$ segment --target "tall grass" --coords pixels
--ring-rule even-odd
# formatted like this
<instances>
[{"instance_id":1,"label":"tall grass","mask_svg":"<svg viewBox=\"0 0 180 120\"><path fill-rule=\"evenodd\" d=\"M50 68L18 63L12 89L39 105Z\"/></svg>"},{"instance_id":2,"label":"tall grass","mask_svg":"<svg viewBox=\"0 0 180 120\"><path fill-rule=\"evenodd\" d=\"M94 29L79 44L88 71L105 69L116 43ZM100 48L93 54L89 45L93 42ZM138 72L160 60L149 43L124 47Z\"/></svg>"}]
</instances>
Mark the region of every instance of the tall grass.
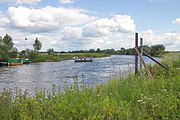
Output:
<instances>
[{"instance_id":1,"label":"tall grass","mask_svg":"<svg viewBox=\"0 0 180 120\"><path fill-rule=\"evenodd\" d=\"M145 120L143 119L152 120L179 120L180 118L179 112L180 106L180 96L179 92L180 88L179 73L180 63L178 55L171 60L164 62L169 67L169 71L162 69L158 66L151 66L151 70L153 73L154 79L149 79L144 75L138 76L130 75L126 78L122 79L115 79L111 80L106 83L98 85L95 87L89 88L85 85L75 84L66 89L64 92L57 92L54 88L52 92L40 91L36 91L33 97L26 92L27 91L23 92L17 89L15 90L10 90L6 89L0 93L0 119L3 120L69 120Z\"/></svg>"}]
</instances>

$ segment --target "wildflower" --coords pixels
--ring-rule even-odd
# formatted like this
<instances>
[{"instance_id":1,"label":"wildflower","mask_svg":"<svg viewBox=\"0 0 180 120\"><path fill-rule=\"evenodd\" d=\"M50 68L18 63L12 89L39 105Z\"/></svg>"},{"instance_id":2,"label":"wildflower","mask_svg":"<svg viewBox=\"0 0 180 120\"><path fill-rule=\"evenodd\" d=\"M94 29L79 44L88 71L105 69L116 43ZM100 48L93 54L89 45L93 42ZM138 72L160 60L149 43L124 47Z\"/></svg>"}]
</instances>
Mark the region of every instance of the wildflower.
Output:
<instances>
[{"instance_id":1,"label":"wildflower","mask_svg":"<svg viewBox=\"0 0 180 120\"><path fill-rule=\"evenodd\" d=\"M143 100L139 100L136 102L140 103L138 102L143 102Z\"/></svg>"}]
</instances>

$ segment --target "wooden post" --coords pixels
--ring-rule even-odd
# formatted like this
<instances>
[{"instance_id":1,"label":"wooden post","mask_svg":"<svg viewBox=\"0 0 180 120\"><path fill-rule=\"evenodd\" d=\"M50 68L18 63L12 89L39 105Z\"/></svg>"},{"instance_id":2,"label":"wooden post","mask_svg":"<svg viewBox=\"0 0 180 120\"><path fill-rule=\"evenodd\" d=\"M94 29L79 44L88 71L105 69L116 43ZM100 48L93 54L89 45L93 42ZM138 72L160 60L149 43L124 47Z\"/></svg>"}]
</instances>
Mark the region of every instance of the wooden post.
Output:
<instances>
[{"instance_id":1,"label":"wooden post","mask_svg":"<svg viewBox=\"0 0 180 120\"><path fill-rule=\"evenodd\" d=\"M143 55L143 38L140 38L140 51L142 57ZM142 71L142 63L140 59L140 71Z\"/></svg>"},{"instance_id":2,"label":"wooden post","mask_svg":"<svg viewBox=\"0 0 180 120\"><path fill-rule=\"evenodd\" d=\"M153 77L151 73L143 59L138 49L139 48L135 48L136 52L140 58L141 61L144 67L147 74L150 79L154 78Z\"/></svg>"},{"instance_id":3,"label":"wooden post","mask_svg":"<svg viewBox=\"0 0 180 120\"><path fill-rule=\"evenodd\" d=\"M138 72L138 55L136 51L135 50L136 55L135 53L135 73L137 76ZM138 33L135 33L135 48L138 48Z\"/></svg>"},{"instance_id":4,"label":"wooden post","mask_svg":"<svg viewBox=\"0 0 180 120\"><path fill-rule=\"evenodd\" d=\"M147 53L143 52L143 54L152 60L165 69L168 70L168 69L169 68L164 65L160 63L153 58L149 55Z\"/></svg>"}]
</instances>

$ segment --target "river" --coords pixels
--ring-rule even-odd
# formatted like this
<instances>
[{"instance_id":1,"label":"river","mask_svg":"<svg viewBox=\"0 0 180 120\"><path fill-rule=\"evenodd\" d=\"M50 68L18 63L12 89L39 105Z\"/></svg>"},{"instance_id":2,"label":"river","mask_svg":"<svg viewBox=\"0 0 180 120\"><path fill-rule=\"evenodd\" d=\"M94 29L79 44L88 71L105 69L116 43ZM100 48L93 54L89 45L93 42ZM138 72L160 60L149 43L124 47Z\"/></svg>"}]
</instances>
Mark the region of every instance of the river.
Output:
<instances>
[{"instance_id":1,"label":"river","mask_svg":"<svg viewBox=\"0 0 180 120\"><path fill-rule=\"evenodd\" d=\"M5 88L16 88L33 90L36 88L44 88L49 91L51 90L54 85L62 90L63 90L65 86L72 84L73 82L84 83L88 85L89 86L93 86L99 83L102 83L110 79L116 77L117 78L123 77L128 73L132 73L134 70L134 56L126 55L112 55L111 57L99 58L94 58L92 62L76 63L72 60L68 60L59 62L49 62L33 63L28 65L14 66L4 67L0 67L0 91L1 91ZM147 64L148 63L152 63L150 60L145 57L144 58Z\"/></svg>"}]
</instances>

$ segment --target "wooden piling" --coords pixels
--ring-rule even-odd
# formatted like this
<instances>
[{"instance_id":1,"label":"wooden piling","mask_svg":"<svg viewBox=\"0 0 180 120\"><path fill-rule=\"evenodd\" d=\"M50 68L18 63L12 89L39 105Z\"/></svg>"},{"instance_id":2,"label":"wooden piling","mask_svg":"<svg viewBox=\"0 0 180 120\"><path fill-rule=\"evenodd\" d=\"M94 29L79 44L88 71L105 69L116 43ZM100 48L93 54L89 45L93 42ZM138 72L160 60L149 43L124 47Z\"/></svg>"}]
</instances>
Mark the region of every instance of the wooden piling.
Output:
<instances>
[{"instance_id":1,"label":"wooden piling","mask_svg":"<svg viewBox=\"0 0 180 120\"><path fill-rule=\"evenodd\" d=\"M168 70L168 67L167 67L156 60L149 55L145 52L143 52L143 54L152 60L165 69Z\"/></svg>"},{"instance_id":2,"label":"wooden piling","mask_svg":"<svg viewBox=\"0 0 180 120\"><path fill-rule=\"evenodd\" d=\"M140 38L140 51L142 57L143 55L143 38ZM140 59L140 71L142 71L142 63Z\"/></svg>"},{"instance_id":3,"label":"wooden piling","mask_svg":"<svg viewBox=\"0 0 180 120\"><path fill-rule=\"evenodd\" d=\"M138 72L138 54L135 50L136 55L135 53L135 73L137 76ZM135 48L138 48L138 33L135 33Z\"/></svg>"},{"instance_id":4,"label":"wooden piling","mask_svg":"<svg viewBox=\"0 0 180 120\"><path fill-rule=\"evenodd\" d=\"M138 54L139 57L141 62L142 62L143 65L147 74L150 79L154 78L153 77L150 71L142 57L140 53L138 48L136 47L135 49L137 54Z\"/></svg>"}]
</instances>

